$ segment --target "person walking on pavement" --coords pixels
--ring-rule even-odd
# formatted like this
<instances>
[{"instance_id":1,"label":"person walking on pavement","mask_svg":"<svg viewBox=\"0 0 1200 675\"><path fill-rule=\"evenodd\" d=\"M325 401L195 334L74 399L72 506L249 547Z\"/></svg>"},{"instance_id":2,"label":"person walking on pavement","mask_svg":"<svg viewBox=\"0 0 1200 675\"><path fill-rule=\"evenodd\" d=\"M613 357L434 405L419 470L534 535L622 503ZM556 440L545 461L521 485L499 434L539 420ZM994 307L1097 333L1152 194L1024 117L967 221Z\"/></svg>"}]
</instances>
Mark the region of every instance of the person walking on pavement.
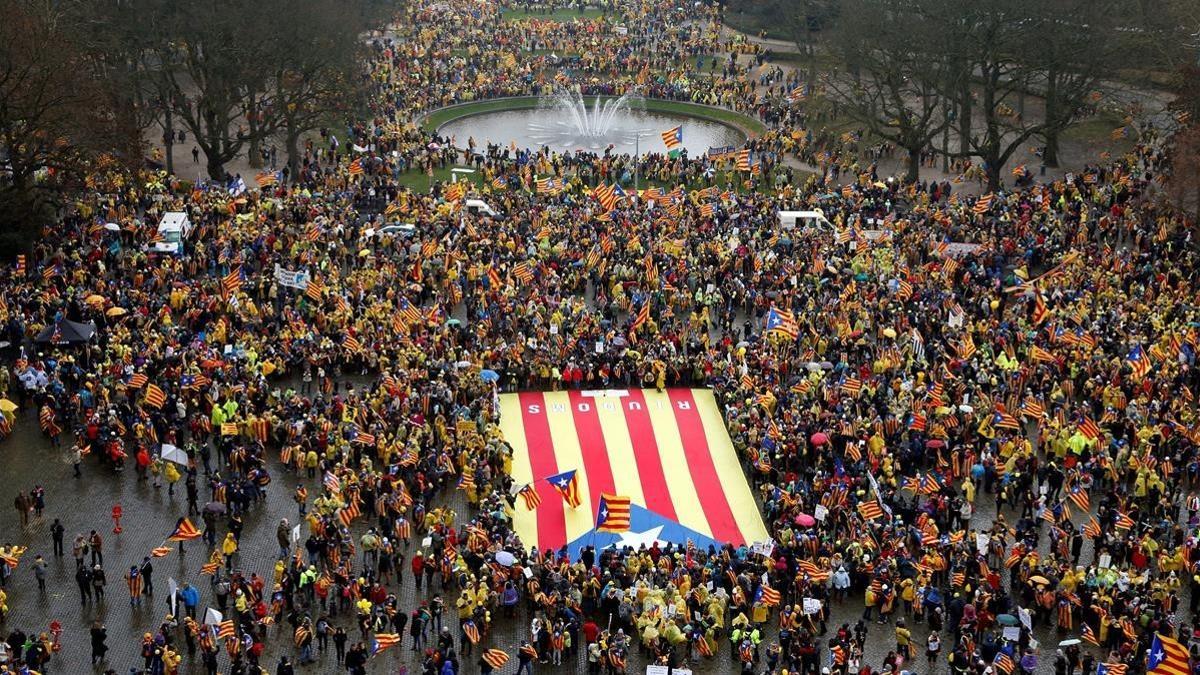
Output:
<instances>
[{"instance_id":1,"label":"person walking on pavement","mask_svg":"<svg viewBox=\"0 0 1200 675\"><path fill-rule=\"evenodd\" d=\"M42 517L46 502L45 501L45 489L40 485L35 485L30 495L35 516L40 519Z\"/></svg>"},{"instance_id":2,"label":"person walking on pavement","mask_svg":"<svg viewBox=\"0 0 1200 675\"><path fill-rule=\"evenodd\" d=\"M140 606L141 597L143 590L143 580L136 565L132 565L127 576L126 581L129 592L131 607Z\"/></svg>"},{"instance_id":3,"label":"person walking on pavement","mask_svg":"<svg viewBox=\"0 0 1200 675\"><path fill-rule=\"evenodd\" d=\"M73 474L74 478L78 479L82 477L81 469L81 465L83 458L83 452L78 442L71 448L71 459L73 467Z\"/></svg>"},{"instance_id":4,"label":"person walking on pavement","mask_svg":"<svg viewBox=\"0 0 1200 675\"><path fill-rule=\"evenodd\" d=\"M29 520L29 514L32 508L32 502L25 492L22 490L14 500L14 507L19 513L22 527L27 527Z\"/></svg>"},{"instance_id":5,"label":"person walking on pavement","mask_svg":"<svg viewBox=\"0 0 1200 675\"><path fill-rule=\"evenodd\" d=\"M106 644L107 634L106 628L102 622L98 620L93 623L90 633L91 635L91 648L92 652L91 657L93 666L103 661L108 648Z\"/></svg>"},{"instance_id":6,"label":"person walking on pavement","mask_svg":"<svg viewBox=\"0 0 1200 675\"><path fill-rule=\"evenodd\" d=\"M37 555L33 563L33 570L38 584L39 592L45 593L46 588L47 563L42 555Z\"/></svg>"},{"instance_id":7,"label":"person walking on pavement","mask_svg":"<svg viewBox=\"0 0 1200 675\"><path fill-rule=\"evenodd\" d=\"M153 580L152 582L153 567L150 557L145 556L140 571L143 581L144 593L148 596L153 596Z\"/></svg>"},{"instance_id":8,"label":"person walking on pavement","mask_svg":"<svg viewBox=\"0 0 1200 675\"><path fill-rule=\"evenodd\" d=\"M91 579L94 597L98 604L104 600L106 581L106 576L100 564L93 565L91 575Z\"/></svg>"},{"instance_id":9,"label":"person walking on pavement","mask_svg":"<svg viewBox=\"0 0 1200 675\"><path fill-rule=\"evenodd\" d=\"M336 663L340 665L345 661L346 645L348 637L344 627L338 626L334 632L333 636L333 640L335 648Z\"/></svg>"},{"instance_id":10,"label":"person walking on pavement","mask_svg":"<svg viewBox=\"0 0 1200 675\"><path fill-rule=\"evenodd\" d=\"M84 566L84 559L87 553L88 546L86 536L80 532L76 537L73 543L73 555L78 569Z\"/></svg>"},{"instance_id":11,"label":"person walking on pavement","mask_svg":"<svg viewBox=\"0 0 1200 675\"><path fill-rule=\"evenodd\" d=\"M91 530L88 541L88 545L91 555L91 564L96 567L103 565L102 542L102 538L96 530Z\"/></svg>"},{"instance_id":12,"label":"person walking on pavement","mask_svg":"<svg viewBox=\"0 0 1200 675\"><path fill-rule=\"evenodd\" d=\"M53 555L61 558L64 554L64 537L65 529L58 518L55 518L50 529L53 545Z\"/></svg>"},{"instance_id":13,"label":"person walking on pavement","mask_svg":"<svg viewBox=\"0 0 1200 675\"><path fill-rule=\"evenodd\" d=\"M285 559L289 556L291 529L288 521L285 517L280 522L277 528L277 542L279 546L279 550L278 559ZM303 665L303 658L300 663Z\"/></svg>"},{"instance_id":14,"label":"person walking on pavement","mask_svg":"<svg viewBox=\"0 0 1200 675\"><path fill-rule=\"evenodd\" d=\"M92 599L92 573L90 569L85 566L80 565L77 569L75 577L81 593L81 605L85 605Z\"/></svg>"}]
</instances>

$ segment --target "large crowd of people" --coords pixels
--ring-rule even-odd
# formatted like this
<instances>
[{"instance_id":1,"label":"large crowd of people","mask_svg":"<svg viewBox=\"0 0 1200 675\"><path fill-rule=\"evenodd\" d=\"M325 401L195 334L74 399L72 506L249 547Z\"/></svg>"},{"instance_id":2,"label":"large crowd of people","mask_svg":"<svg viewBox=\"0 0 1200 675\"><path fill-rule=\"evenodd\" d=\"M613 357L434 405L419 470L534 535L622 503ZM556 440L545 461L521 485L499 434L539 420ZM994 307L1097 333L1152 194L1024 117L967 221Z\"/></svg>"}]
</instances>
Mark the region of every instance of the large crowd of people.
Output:
<instances>
[{"instance_id":1,"label":"large crowd of people","mask_svg":"<svg viewBox=\"0 0 1200 675\"><path fill-rule=\"evenodd\" d=\"M415 2L394 30L374 39L365 75L372 84L373 117L313 140L298 175L261 174L258 190L187 184L172 176L101 169L27 256L0 272L0 319L12 352L1 383L17 404L0 425L37 424L76 470L128 472L184 492L195 523L209 563L179 591L176 611L145 632L140 667L157 675L199 662L209 674L301 671L331 644L341 668L363 674L377 652L399 644L430 674L559 667L622 675L633 661L677 666L727 659L743 673L881 673L923 668L963 675L1034 673L1042 657L1061 675L1088 674L1096 663L1140 669L1156 632L1189 643L1200 584L1195 572L1200 479L1195 224L1154 198L1164 167L1160 136L1148 128L1132 151L1058 181L965 198L952 183L891 181L857 153L857 138L810 131L796 75L762 71L760 49L722 36L717 9L649 0L612 4L600 18L501 20L502 2ZM497 390L633 387L712 387L773 539L766 547L585 549L579 559L531 548L511 531L512 449L498 429ZM558 86L722 105L761 119L770 131L748 142L755 168L744 172L730 157L566 153L438 138L417 123L422 112L466 100L544 93ZM105 571L96 532L73 545L82 604L102 601L105 583L127 586L131 605L144 593L150 559ZM295 517L278 524L275 568L251 571L238 564L243 518L266 500L295 500ZM462 183L410 189L403 178L462 162L480 169L471 191L503 216L465 213ZM41 669L59 643L6 626L8 669ZM178 257L148 252L163 214L184 211L195 229ZM892 623L896 643L882 664L863 660L871 623ZM821 210L827 225L783 228L779 210ZM496 644L492 624L530 621L522 644ZM1034 634L1046 627L1095 646L1037 644ZM856 625L829 623L833 607L862 603ZM92 628L93 664L106 664L107 627ZM792 156L824 172L806 180L785 164ZM415 583L421 603L402 607L395 589ZM6 573L34 565L6 546ZM68 322L95 324L94 338L76 341ZM278 269L306 276L304 288L278 283ZM652 187L638 195L629 187L634 164ZM461 491L469 509L457 514L446 498ZM0 593L0 609L29 599ZM386 235L388 222L414 226Z\"/></svg>"}]
</instances>

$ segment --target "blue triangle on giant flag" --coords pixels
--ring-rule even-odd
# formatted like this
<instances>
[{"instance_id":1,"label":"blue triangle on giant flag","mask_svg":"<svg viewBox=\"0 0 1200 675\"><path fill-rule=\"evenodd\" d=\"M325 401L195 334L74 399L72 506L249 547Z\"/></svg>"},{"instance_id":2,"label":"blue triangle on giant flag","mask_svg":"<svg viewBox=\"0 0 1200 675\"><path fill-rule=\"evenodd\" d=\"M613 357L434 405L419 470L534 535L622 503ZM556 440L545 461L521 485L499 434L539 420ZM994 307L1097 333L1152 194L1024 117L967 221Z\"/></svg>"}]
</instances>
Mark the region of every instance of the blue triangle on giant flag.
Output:
<instances>
[{"instance_id":1,"label":"blue triangle on giant flag","mask_svg":"<svg viewBox=\"0 0 1200 675\"><path fill-rule=\"evenodd\" d=\"M637 549L643 542L648 549L656 539L661 549L669 542L684 546L689 540L701 551L707 550L710 545L719 548L722 544L711 538L664 516L636 504L630 504L630 530L624 533L588 532L568 544L568 554L573 559L577 559L585 546L592 545L599 551L612 546L622 547L627 546Z\"/></svg>"}]
</instances>

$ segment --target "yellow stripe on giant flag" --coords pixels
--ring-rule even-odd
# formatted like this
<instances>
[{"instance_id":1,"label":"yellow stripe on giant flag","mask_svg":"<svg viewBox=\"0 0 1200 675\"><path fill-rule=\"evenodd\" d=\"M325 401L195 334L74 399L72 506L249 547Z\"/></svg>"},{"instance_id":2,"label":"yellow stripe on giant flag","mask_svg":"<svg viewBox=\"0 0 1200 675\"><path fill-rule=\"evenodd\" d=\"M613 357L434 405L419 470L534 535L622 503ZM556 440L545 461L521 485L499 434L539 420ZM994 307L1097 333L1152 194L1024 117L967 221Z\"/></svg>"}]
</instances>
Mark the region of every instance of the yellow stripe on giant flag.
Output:
<instances>
[{"instance_id":1,"label":"yellow stripe on giant flag","mask_svg":"<svg viewBox=\"0 0 1200 675\"><path fill-rule=\"evenodd\" d=\"M521 403L517 395L505 394L500 397L500 429L505 439L515 449L511 462L511 475L515 485L522 486L531 482L533 477L530 467L522 417ZM527 547L537 540L537 517L514 517L514 530ZM526 509L516 509L517 514L530 514Z\"/></svg>"},{"instance_id":2,"label":"yellow stripe on giant flag","mask_svg":"<svg viewBox=\"0 0 1200 675\"><path fill-rule=\"evenodd\" d=\"M752 493L748 484L725 426L724 421L710 389L693 390L693 394L708 440L715 467L723 485L727 500L740 530L747 542L767 541L768 535Z\"/></svg>"},{"instance_id":3,"label":"yellow stripe on giant flag","mask_svg":"<svg viewBox=\"0 0 1200 675\"><path fill-rule=\"evenodd\" d=\"M615 396L596 400L595 406L613 474L615 494L630 497L633 504L647 505L639 472L625 410L625 402L623 397Z\"/></svg>"},{"instance_id":4,"label":"yellow stripe on giant flag","mask_svg":"<svg viewBox=\"0 0 1200 675\"><path fill-rule=\"evenodd\" d=\"M587 533L594 527L593 495L583 462L579 436L570 409L570 395L566 392L547 392L542 395L545 404L543 408L549 424L549 430L553 445L553 453L559 472L575 469L579 480L581 506L577 509L565 508L566 542L570 542ZM556 506L566 506L560 496ZM600 494L597 491L594 496L597 501Z\"/></svg>"},{"instance_id":5,"label":"yellow stripe on giant flag","mask_svg":"<svg viewBox=\"0 0 1200 675\"><path fill-rule=\"evenodd\" d=\"M516 484L533 483L543 501L536 511L514 510L514 527L525 545L556 549L583 537L594 529L596 504L601 493L628 495L636 506L652 513L656 523L676 522L702 536L736 544L765 540L767 533L712 394L706 390L673 389L663 392L636 389L601 392L531 392L501 395L501 430L514 449L511 473ZM578 471L582 507L571 510L543 479L566 470Z\"/></svg>"}]
</instances>

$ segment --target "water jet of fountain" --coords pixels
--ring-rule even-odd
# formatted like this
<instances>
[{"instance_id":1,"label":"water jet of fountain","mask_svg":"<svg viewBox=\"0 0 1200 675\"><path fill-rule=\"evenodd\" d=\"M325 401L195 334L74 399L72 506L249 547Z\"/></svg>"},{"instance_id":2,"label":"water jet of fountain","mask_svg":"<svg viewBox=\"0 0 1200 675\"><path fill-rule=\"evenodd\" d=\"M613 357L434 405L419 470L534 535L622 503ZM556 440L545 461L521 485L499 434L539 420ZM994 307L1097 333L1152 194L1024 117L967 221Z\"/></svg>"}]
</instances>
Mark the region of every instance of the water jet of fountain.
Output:
<instances>
[{"instance_id":1,"label":"water jet of fountain","mask_svg":"<svg viewBox=\"0 0 1200 675\"><path fill-rule=\"evenodd\" d=\"M551 95L542 97L541 106L565 116L575 128L576 134L581 137L602 137L610 132L615 117L621 112L629 109L632 102L641 98L636 91L627 92L616 98L611 98L602 101L600 96L595 96L590 112L580 90L577 86L570 89L558 86Z\"/></svg>"}]
</instances>

